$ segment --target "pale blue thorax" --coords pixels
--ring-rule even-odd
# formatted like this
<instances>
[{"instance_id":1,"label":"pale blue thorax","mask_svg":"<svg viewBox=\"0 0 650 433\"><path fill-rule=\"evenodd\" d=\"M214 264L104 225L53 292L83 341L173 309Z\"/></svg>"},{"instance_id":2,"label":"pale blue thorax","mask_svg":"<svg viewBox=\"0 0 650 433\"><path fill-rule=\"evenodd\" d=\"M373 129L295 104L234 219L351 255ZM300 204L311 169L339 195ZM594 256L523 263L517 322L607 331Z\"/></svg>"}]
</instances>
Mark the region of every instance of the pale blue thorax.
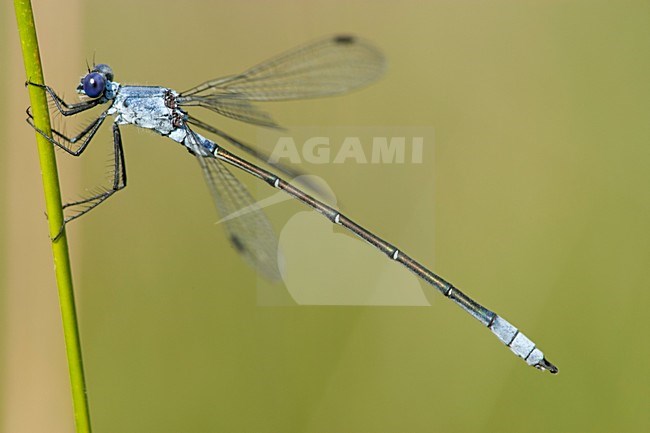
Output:
<instances>
[{"instance_id":1,"label":"pale blue thorax","mask_svg":"<svg viewBox=\"0 0 650 433\"><path fill-rule=\"evenodd\" d=\"M174 104L179 92L167 88L156 86L123 86L115 82L110 82L106 94L107 99L113 99L113 104L106 114L115 116L114 122L119 125L131 124L139 127L152 130L177 142L182 144L195 153L199 152L203 156L213 156L216 148L216 144L197 133L190 134L185 126L185 120L187 120L187 113ZM199 140L200 147L195 146Z\"/></svg>"}]
</instances>

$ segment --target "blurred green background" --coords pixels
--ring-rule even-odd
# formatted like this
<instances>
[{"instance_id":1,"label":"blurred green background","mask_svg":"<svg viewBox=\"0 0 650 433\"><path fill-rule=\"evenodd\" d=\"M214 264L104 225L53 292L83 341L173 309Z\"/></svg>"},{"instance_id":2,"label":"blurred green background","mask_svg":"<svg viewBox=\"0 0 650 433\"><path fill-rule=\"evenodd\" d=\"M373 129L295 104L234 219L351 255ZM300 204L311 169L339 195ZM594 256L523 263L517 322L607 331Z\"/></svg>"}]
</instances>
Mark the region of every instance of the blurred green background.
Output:
<instances>
[{"instance_id":1,"label":"blurred green background","mask_svg":"<svg viewBox=\"0 0 650 433\"><path fill-rule=\"evenodd\" d=\"M87 59L111 64L120 83L162 84L181 90L207 79L236 72L281 51L329 33L352 32L375 42L390 60L387 76L374 86L346 97L265 106L283 125L298 127L434 127L436 143L426 147L421 166L302 165L327 181L347 212L521 328L562 370L554 377L526 366L463 312L423 285L432 307L271 307L257 305L259 280L228 245L195 162L171 140L123 127L130 187L69 228L91 410L95 432L488 432L638 432L650 430L648 317L650 182L650 3L646 1L275 1L73 1L34 4L47 82L71 99ZM72 431L72 410L33 134L22 120L28 101L11 3L2 2L1 128L2 134L1 242L0 429L6 433ZM67 200L100 182L111 144L106 133L80 161L58 153ZM302 207L286 202L268 211L277 230ZM215 118L230 133L255 142L257 128ZM261 199L272 191L244 179Z\"/></svg>"}]
</instances>

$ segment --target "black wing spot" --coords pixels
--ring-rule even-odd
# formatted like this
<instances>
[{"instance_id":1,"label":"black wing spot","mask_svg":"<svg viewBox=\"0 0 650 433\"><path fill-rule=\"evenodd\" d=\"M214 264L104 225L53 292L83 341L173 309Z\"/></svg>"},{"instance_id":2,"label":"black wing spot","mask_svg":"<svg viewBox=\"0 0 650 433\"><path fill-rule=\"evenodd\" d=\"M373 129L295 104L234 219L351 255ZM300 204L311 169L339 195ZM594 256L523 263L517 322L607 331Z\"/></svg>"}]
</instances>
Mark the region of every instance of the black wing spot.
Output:
<instances>
[{"instance_id":1,"label":"black wing spot","mask_svg":"<svg viewBox=\"0 0 650 433\"><path fill-rule=\"evenodd\" d=\"M334 42L338 44L344 45L353 44L356 40L357 39L353 36L349 35L339 35L334 38Z\"/></svg>"},{"instance_id":2,"label":"black wing spot","mask_svg":"<svg viewBox=\"0 0 650 433\"><path fill-rule=\"evenodd\" d=\"M245 247L239 238L235 235L230 235L230 240L235 249L240 253L242 253L246 251Z\"/></svg>"}]
</instances>

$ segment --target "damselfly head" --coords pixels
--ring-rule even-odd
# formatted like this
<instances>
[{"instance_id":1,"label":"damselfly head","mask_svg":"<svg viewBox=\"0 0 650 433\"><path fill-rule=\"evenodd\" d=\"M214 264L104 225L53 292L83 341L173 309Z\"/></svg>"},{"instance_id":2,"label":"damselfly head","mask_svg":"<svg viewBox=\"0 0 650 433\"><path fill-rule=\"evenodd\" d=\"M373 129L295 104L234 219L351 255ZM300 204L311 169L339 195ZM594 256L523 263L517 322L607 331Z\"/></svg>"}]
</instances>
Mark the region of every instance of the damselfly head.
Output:
<instances>
[{"instance_id":1,"label":"damselfly head","mask_svg":"<svg viewBox=\"0 0 650 433\"><path fill-rule=\"evenodd\" d=\"M87 74L83 77L81 79L80 83L77 88L78 93L93 99L97 98L103 95L107 87L107 84L112 81L114 77L112 69L107 64L98 64Z\"/></svg>"}]
</instances>

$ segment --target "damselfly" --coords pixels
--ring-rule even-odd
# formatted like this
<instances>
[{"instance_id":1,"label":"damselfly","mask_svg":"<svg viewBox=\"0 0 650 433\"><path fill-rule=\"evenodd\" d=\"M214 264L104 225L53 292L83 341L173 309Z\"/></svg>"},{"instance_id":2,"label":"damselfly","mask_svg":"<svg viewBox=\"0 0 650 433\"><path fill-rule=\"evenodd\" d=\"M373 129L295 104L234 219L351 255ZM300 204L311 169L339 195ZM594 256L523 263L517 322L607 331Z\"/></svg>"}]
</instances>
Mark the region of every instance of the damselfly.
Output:
<instances>
[{"instance_id":1,"label":"damselfly","mask_svg":"<svg viewBox=\"0 0 650 433\"><path fill-rule=\"evenodd\" d=\"M487 327L517 355L536 368L556 373L558 369L548 361L534 343L507 321L479 304L399 249L364 228L300 188L289 183L271 172L235 154L193 130L194 126L214 134L222 141L266 163L288 176L295 177L298 172L286 166L269 162L269 155L190 115L184 107L199 106L236 120L267 127L277 126L270 116L255 106L254 102L302 99L342 94L375 81L382 75L385 63L382 53L370 43L353 36L332 36L289 51L236 75L208 81L181 93L165 87L125 85L116 82L111 68L104 64L95 65L82 77L77 89L83 102L68 104L48 86L31 82L27 84L43 88L49 94L57 110L64 116L71 116L98 106L107 106L105 110L76 136L69 137L54 129L51 137L34 126L33 119L28 108L28 122L52 143L74 156L81 155L107 117L113 116L113 135L114 161L112 186L88 198L66 204L66 223L86 213L126 186L125 160L119 125L133 125L154 131L181 144L195 156L204 174L218 211L225 217L243 208L249 209L236 218L227 218L224 224L233 245L246 261L265 277L274 280L279 279L277 240L270 223L244 186L231 174L225 163L260 179L316 210L335 224L345 228L415 274L456 303Z\"/></svg>"}]
</instances>

